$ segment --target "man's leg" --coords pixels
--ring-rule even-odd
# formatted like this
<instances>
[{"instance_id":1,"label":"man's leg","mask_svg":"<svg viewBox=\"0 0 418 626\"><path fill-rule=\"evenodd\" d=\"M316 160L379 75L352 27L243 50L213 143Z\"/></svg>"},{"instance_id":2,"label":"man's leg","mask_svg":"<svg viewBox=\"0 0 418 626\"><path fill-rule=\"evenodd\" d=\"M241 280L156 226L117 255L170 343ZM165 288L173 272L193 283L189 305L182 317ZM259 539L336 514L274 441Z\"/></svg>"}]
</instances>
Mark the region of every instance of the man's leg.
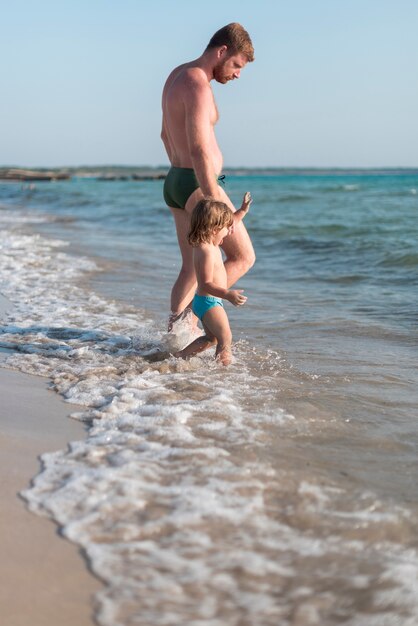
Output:
<instances>
[{"instance_id":1,"label":"man's leg","mask_svg":"<svg viewBox=\"0 0 418 626\"><path fill-rule=\"evenodd\" d=\"M182 264L179 275L172 289L171 296L171 310L172 314L169 318L174 320L176 316L180 315L191 302L193 298L196 288L196 277L193 262L193 248L188 244L187 237L190 225L190 216L185 210L181 209L171 208L175 222L178 241L182 259Z\"/></svg>"},{"instance_id":2,"label":"man's leg","mask_svg":"<svg viewBox=\"0 0 418 626\"><path fill-rule=\"evenodd\" d=\"M182 267L172 290L171 299L171 307L172 315L169 319L174 319L184 311L193 298L196 287L196 278L193 265L193 251L187 240L190 224L190 215L199 200L204 197L199 187L191 195L188 199L184 210L174 208L170 208L175 220L178 240L182 258ZM225 237L222 247L226 255L225 266L227 273L228 287L230 287L253 266L255 259L255 253L249 235L243 223L239 222L235 227L234 233ZM220 199L224 202L235 212L235 208L225 191L219 186Z\"/></svg>"},{"instance_id":3,"label":"man's leg","mask_svg":"<svg viewBox=\"0 0 418 626\"><path fill-rule=\"evenodd\" d=\"M226 254L225 266L227 273L228 288L237 282L255 263L255 253L248 233L242 221L235 225L234 233L225 238L221 247ZM220 186L219 190L221 197L220 199L227 204L235 213L235 208L225 191Z\"/></svg>"},{"instance_id":4,"label":"man's leg","mask_svg":"<svg viewBox=\"0 0 418 626\"><path fill-rule=\"evenodd\" d=\"M193 249L188 242L187 238L190 227L190 217L193 210L198 202L203 196L199 187L190 196L187 201L184 209L170 208L175 221L177 236L182 259L182 266L178 277L172 289L171 298L171 310L173 314L180 315L191 302L195 292L197 283L193 263Z\"/></svg>"}]
</instances>

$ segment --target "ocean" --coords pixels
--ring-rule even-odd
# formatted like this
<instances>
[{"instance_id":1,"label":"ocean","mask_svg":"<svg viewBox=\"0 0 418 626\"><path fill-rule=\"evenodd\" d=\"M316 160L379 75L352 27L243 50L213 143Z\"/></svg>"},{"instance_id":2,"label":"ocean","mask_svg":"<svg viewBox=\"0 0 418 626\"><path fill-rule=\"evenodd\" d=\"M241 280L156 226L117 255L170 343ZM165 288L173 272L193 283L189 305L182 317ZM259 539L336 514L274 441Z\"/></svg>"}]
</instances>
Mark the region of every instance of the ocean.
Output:
<instances>
[{"instance_id":1,"label":"ocean","mask_svg":"<svg viewBox=\"0 0 418 626\"><path fill-rule=\"evenodd\" d=\"M227 369L214 363L213 350L187 361L157 357L173 339L166 334L170 291L180 264L173 220L162 198L162 181L101 181L89 177L32 185L0 182L0 290L15 306L0 326L4 366L47 377L53 388L67 400L72 417L86 423L86 439L42 456L43 469L23 495L32 511L56 520L63 535L81 547L93 571L106 585L96 598L96 619L101 626L339 626L415 626L418 622L418 380L417 357L418 285L418 172L330 172L227 175L225 189L237 206L248 189L254 199L245 222L256 250L256 265L238 283L249 299L243 308L226 305L234 338L234 363Z\"/></svg>"}]
</instances>

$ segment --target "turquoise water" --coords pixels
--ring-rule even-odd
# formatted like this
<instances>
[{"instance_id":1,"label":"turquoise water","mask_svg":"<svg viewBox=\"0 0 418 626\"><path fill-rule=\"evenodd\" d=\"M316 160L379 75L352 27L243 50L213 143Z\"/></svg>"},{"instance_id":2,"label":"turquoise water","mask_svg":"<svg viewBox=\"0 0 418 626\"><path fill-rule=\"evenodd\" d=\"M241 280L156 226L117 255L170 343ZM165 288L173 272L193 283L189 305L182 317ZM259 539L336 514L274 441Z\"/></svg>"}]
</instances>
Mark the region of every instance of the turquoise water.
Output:
<instances>
[{"instance_id":1,"label":"turquoise water","mask_svg":"<svg viewBox=\"0 0 418 626\"><path fill-rule=\"evenodd\" d=\"M57 390L69 400L86 406L80 418L95 423L85 443L45 459L45 470L27 497L33 509L56 519L69 537L84 547L97 573L107 582L99 623L136 623L175 624L188 622L206 626L231 624L412 625L418 620L416 573L418 565L417 538L418 371L417 367L418 269L418 173L227 176L226 190L237 206L248 189L255 198L245 222L257 254L256 265L238 284L249 298L244 308L227 308L235 341L236 362L227 372L218 370L209 354L183 365L173 362L151 363L146 354L164 343L170 290L180 265L172 217L162 201L162 181L101 182L89 178L36 186L33 190L14 184L0 184L3 243L2 290L18 308L2 330L2 347L10 351L9 366L50 376ZM227 553L231 566L227 566L218 555ZM94 491L109 494L106 503Z\"/></svg>"},{"instance_id":2,"label":"turquoise water","mask_svg":"<svg viewBox=\"0 0 418 626\"><path fill-rule=\"evenodd\" d=\"M255 200L246 221L257 255L256 266L239 283L248 297L247 307L230 311L235 332L265 346L293 351L298 362L302 359L305 342L320 352L333 349L316 334L338 332L338 343L346 336L348 352L353 333L373 334L399 344L399 349L415 337L418 299L418 250L418 175L363 175L268 176L227 177L226 189L238 206L245 190L250 189ZM98 277L96 286L102 291L139 307L144 307L164 325L167 316L170 288L178 272L179 258L172 218L162 199L162 181L105 183L93 180L76 179L69 182L40 185L33 191L23 191L17 186L2 186L6 199L51 215L55 221L42 226L42 232L66 238L79 250L113 263L105 275ZM362 347L355 342L356 354ZM315 371L309 362L303 364Z\"/></svg>"},{"instance_id":3,"label":"turquoise water","mask_svg":"<svg viewBox=\"0 0 418 626\"><path fill-rule=\"evenodd\" d=\"M268 316L296 314L306 321L340 315L353 320L373 319L397 328L412 328L416 319L417 239L418 175L316 176L227 177L226 189L237 206L246 188L252 191L254 202L246 222L257 252L257 264L242 284L253 303L243 314L246 323L260 306L270 312ZM50 224L47 229L58 233L65 232L70 240L96 255L124 264L121 276L128 270L131 286L135 287L135 267L146 267L163 281L160 291L169 288L179 262L171 215L162 200L162 181L105 183L92 180L76 180L49 185L39 184L34 191L23 191L17 186L3 186L2 196L9 200L69 220ZM166 292L156 294L147 284L146 298L156 297L159 304L170 299ZM127 297L135 303L135 295L131 293ZM282 298L278 306L274 306L275 298ZM150 302L150 310L160 313Z\"/></svg>"}]
</instances>

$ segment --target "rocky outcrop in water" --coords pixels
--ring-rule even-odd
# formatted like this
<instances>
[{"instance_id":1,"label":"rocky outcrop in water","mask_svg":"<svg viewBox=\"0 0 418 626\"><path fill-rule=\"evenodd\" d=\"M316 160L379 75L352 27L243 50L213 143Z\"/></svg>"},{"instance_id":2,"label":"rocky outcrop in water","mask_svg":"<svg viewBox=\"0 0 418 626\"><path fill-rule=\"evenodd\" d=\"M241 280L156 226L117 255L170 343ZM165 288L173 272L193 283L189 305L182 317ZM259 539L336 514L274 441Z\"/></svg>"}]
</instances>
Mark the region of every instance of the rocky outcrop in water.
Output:
<instances>
[{"instance_id":1,"label":"rocky outcrop in water","mask_svg":"<svg viewBox=\"0 0 418 626\"><path fill-rule=\"evenodd\" d=\"M39 181L66 180L70 178L70 174L66 172L54 170L49 171L47 170L36 170L13 168L9 168L0 170L0 179L14 181L28 181L32 182Z\"/></svg>"}]
</instances>

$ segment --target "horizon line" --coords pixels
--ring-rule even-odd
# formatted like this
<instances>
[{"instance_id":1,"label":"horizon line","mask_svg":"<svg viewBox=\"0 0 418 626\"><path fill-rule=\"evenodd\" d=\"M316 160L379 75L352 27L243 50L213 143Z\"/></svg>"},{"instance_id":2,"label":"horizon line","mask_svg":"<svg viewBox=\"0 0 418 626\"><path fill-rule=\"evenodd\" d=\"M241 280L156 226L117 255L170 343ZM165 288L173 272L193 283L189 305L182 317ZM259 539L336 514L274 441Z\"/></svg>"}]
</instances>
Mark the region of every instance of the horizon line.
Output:
<instances>
[{"instance_id":1,"label":"horizon line","mask_svg":"<svg viewBox=\"0 0 418 626\"><path fill-rule=\"evenodd\" d=\"M223 170L418 170L418 165L413 166L397 165L384 166L374 165L361 166L357 165L345 165L347 166L335 165L330 166L322 165L248 165L232 166L224 165ZM14 164L8 165L0 165L0 169L47 169L52 170L104 168L120 168L169 169L171 164L161 164L157 165L143 164L101 164L57 165L53 166L47 165L18 165Z\"/></svg>"}]
</instances>

